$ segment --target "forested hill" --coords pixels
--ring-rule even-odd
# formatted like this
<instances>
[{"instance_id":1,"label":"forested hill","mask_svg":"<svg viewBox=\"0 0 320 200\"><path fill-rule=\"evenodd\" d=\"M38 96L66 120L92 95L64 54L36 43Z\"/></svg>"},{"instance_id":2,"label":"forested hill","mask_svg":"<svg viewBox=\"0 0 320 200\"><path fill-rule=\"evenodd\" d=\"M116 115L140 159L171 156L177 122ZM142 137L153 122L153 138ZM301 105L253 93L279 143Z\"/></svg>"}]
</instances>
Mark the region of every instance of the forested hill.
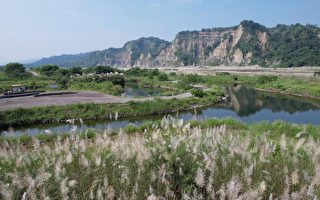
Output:
<instances>
[{"instance_id":1,"label":"forested hill","mask_svg":"<svg viewBox=\"0 0 320 200\"><path fill-rule=\"evenodd\" d=\"M153 37L140 39L128 42L121 48L110 48L105 50L73 55L64 55L44 58L29 65L32 66L41 66L47 64L56 64L64 67L79 66L86 67L84 66L106 65L119 67L134 66L146 66L150 67L171 66L204 65L210 66L223 65L253 65L287 67L310 66L320 66L320 28L313 25L303 25L299 24L291 25L278 25L272 28L268 28L252 21L242 21L240 25L226 28L217 28L203 29L200 31L185 31L178 33L173 41L169 42Z\"/></svg>"}]
</instances>

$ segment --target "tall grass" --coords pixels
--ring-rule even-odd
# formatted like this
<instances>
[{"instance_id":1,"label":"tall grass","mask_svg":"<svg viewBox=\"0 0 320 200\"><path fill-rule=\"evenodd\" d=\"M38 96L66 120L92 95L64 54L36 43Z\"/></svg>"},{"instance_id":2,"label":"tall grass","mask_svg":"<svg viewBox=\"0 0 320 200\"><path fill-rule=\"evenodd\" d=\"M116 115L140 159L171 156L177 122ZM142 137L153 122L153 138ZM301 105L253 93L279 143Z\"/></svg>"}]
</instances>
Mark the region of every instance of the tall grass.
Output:
<instances>
[{"instance_id":1,"label":"tall grass","mask_svg":"<svg viewBox=\"0 0 320 200\"><path fill-rule=\"evenodd\" d=\"M166 118L141 132L130 134L120 130L116 134L106 131L93 137L73 133L63 138L58 136L50 143L45 143L35 138L27 145L3 140L0 144L0 194L2 199L316 199L320 197L320 142L305 135L300 135L296 137L289 137L284 134L278 139L271 139L272 130L261 134L256 134L249 129L245 132L230 131L227 125L223 125L209 128L195 127L180 120Z\"/></svg>"}]
</instances>

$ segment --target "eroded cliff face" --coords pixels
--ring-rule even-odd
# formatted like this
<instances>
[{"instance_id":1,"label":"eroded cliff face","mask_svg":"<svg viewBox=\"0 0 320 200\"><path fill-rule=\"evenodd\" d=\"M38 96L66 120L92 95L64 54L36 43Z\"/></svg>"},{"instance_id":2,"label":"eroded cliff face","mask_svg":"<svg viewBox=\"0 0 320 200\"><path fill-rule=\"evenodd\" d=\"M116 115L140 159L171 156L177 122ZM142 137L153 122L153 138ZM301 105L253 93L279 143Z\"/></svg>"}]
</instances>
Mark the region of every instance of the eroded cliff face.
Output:
<instances>
[{"instance_id":1,"label":"eroded cliff face","mask_svg":"<svg viewBox=\"0 0 320 200\"><path fill-rule=\"evenodd\" d=\"M244 52L239 44L255 39L259 41L259 48L264 49L267 41L267 35L265 32L255 31L252 33L248 32L243 25L233 27L228 28L206 29L199 31L187 31L178 33L175 38L171 43L155 38L143 38L126 43L123 48L113 49L109 49L97 53L88 58L88 61L98 59L95 65L105 65L117 67L137 66L144 67L175 66L202 65L218 65L222 64L226 65L230 64L234 64L238 65L243 64L251 64L254 56L252 52Z\"/></svg>"},{"instance_id":2,"label":"eroded cliff face","mask_svg":"<svg viewBox=\"0 0 320 200\"><path fill-rule=\"evenodd\" d=\"M299 24L289 26L283 25L279 25L273 28L267 28L255 22L245 20L240 23L240 25L227 28L220 28L204 29L200 31L185 31L178 33L172 42L168 42L154 37L142 38L128 42L121 48L111 48L101 51L96 51L82 54L57 56L41 59L30 66L41 66L45 64L56 64L63 67L81 66L83 67L101 65L106 65L116 67L124 67L135 66L146 67L179 66L204 65L208 66L225 65L253 65L257 64L261 65L270 66L274 65L287 67L309 65L313 66L320 65L320 60L319 56L320 50L320 31L318 27L308 25L304 26Z\"/></svg>"},{"instance_id":3,"label":"eroded cliff face","mask_svg":"<svg viewBox=\"0 0 320 200\"><path fill-rule=\"evenodd\" d=\"M254 53L249 50L243 51L240 44L255 40L259 41L258 48L261 53L265 50L267 41L267 33L259 30L249 32L243 24L236 27L215 29L189 32L183 32L179 33L169 47L159 54L159 62L162 66L167 65L203 65L238 64L236 65L244 64L248 65L253 63Z\"/></svg>"}]
</instances>

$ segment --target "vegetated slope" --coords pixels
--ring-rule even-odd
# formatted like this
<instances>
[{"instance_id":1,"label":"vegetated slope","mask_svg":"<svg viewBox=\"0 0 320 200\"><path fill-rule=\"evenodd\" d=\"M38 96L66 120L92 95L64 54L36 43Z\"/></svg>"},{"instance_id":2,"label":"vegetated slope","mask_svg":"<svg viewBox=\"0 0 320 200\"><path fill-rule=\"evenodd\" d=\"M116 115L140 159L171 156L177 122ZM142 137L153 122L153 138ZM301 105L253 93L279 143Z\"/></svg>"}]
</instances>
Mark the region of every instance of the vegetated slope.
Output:
<instances>
[{"instance_id":1,"label":"vegetated slope","mask_svg":"<svg viewBox=\"0 0 320 200\"><path fill-rule=\"evenodd\" d=\"M242 21L240 25L227 28L221 28L203 29L200 31L184 31L177 34L175 38L171 43L154 37L148 38L142 38L128 42L121 48L112 48L101 51L96 51L84 54L58 56L42 59L32 64L32 66L39 66L45 64L57 64L66 67L77 65L80 66L107 65L120 67L131 66L173 66L206 65L212 66L221 65L254 65L286 67L301 66L320 66L320 28L312 25L305 25L297 24L288 26L286 25L278 25L273 28L268 28L252 21Z\"/></svg>"},{"instance_id":2,"label":"vegetated slope","mask_svg":"<svg viewBox=\"0 0 320 200\"><path fill-rule=\"evenodd\" d=\"M142 65L140 66L148 65L150 66L157 65L155 58L159 55L162 50L168 47L170 43L166 41L153 37L147 38L141 38L137 40L127 42L122 48L110 48L105 50L99 51L95 51L87 53L68 55L55 56L47 58L42 59L27 66L41 66L47 64L55 64L64 67L82 66L82 67L102 65L115 66L120 67L125 66Z\"/></svg>"}]
</instances>

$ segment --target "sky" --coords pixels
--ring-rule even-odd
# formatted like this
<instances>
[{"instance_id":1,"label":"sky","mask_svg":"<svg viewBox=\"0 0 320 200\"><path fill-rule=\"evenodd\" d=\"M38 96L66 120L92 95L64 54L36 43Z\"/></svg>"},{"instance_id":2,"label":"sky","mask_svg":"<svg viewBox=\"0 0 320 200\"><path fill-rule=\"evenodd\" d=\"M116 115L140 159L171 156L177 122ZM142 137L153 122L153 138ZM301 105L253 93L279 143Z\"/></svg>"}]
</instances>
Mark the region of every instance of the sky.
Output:
<instances>
[{"instance_id":1,"label":"sky","mask_svg":"<svg viewBox=\"0 0 320 200\"><path fill-rule=\"evenodd\" d=\"M244 19L252 20L269 27L279 24L292 24L296 23L320 25L320 0L0 0L0 64L16 61L24 61L63 54L71 54L105 49L111 47L121 47L125 42L143 37L155 36L165 40L172 41L177 33L184 30L199 30L203 28L224 27L237 25Z\"/></svg>"}]
</instances>

